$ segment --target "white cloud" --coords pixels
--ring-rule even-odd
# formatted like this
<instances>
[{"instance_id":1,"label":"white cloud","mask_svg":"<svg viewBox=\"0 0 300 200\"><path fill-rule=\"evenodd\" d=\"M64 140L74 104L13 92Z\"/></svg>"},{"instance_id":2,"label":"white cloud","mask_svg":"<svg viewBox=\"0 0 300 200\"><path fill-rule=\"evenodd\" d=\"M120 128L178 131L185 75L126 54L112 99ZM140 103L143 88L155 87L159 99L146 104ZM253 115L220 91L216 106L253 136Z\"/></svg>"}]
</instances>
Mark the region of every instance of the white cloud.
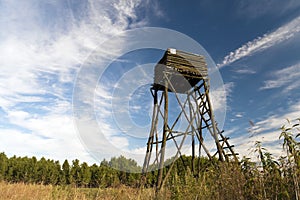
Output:
<instances>
[{"instance_id":1,"label":"white cloud","mask_svg":"<svg viewBox=\"0 0 300 200\"><path fill-rule=\"evenodd\" d=\"M252 69L248 69L244 68L245 69L238 69L233 72L235 72L239 74L254 74L257 72Z\"/></svg>"},{"instance_id":2,"label":"white cloud","mask_svg":"<svg viewBox=\"0 0 300 200\"><path fill-rule=\"evenodd\" d=\"M127 141L129 140L124 137L111 137L111 138L110 142L115 146L121 148L119 149L123 149L128 148L129 142Z\"/></svg>"},{"instance_id":3,"label":"white cloud","mask_svg":"<svg viewBox=\"0 0 300 200\"><path fill-rule=\"evenodd\" d=\"M263 86L259 89L263 90L266 89L271 89L284 87L282 91L285 92L290 92L291 90L298 89L300 86L300 63L275 71L270 75L274 78L273 79L265 81Z\"/></svg>"},{"instance_id":4,"label":"white cloud","mask_svg":"<svg viewBox=\"0 0 300 200\"><path fill-rule=\"evenodd\" d=\"M1 129L0 138L1 141L0 146L1 151L5 151L9 156L15 155L30 156L35 156L39 157L44 156L62 161L65 159L72 159L79 158L89 162L93 162L93 159L86 152L81 144L79 139L74 135L74 128L72 125L72 118L64 116L63 117L57 116L48 116L41 119L33 119L32 123L28 123L28 118L22 121L18 121L18 124L26 126L32 130L28 133L28 131L21 131L20 129L4 128Z\"/></svg>"},{"instance_id":5,"label":"white cloud","mask_svg":"<svg viewBox=\"0 0 300 200\"><path fill-rule=\"evenodd\" d=\"M214 111L219 110L223 110L224 106L226 106L226 100L231 94L234 87L234 83L233 82L229 82L229 83L224 84L222 88L218 88L214 90L211 90L210 93L212 103Z\"/></svg>"},{"instance_id":6,"label":"white cloud","mask_svg":"<svg viewBox=\"0 0 300 200\"><path fill-rule=\"evenodd\" d=\"M95 49L100 42L104 41L113 35L134 26L138 26L144 24L143 20L140 20L136 13L136 8L141 5L141 0L119 1L91 1L81 2L75 5L71 2L65 3L61 1L42 2L30 1L23 2L5 1L0 7L0 26L1 30L0 37L0 105L6 116L6 122L2 123L0 151L4 151L8 154L29 155L44 155L54 159L75 158L90 161L93 160L84 149L73 126L73 117L71 113L71 107L73 83L76 77L76 73L91 51ZM115 143L126 145L126 141L115 137ZM101 48L97 50L108 52L109 48ZM107 124L103 124L109 131ZM122 44L118 44L122 49Z\"/></svg>"},{"instance_id":7,"label":"white cloud","mask_svg":"<svg viewBox=\"0 0 300 200\"><path fill-rule=\"evenodd\" d=\"M241 113L239 113L235 115L235 117L240 118L244 117L243 116L243 114Z\"/></svg>"},{"instance_id":8,"label":"white cloud","mask_svg":"<svg viewBox=\"0 0 300 200\"><path fill-rule=\"evenodd\" d=\"M230 52L227 56L225 56L222 63L218 64L218 67L222 67L226 65L228 65L236 61L245 57L250 56L257 52L271 47L282 42L291 38L300 32L300 17L297 17L288 23L280 27L274 31L270 33L264 35L246 43L234 51Z\"/></svg>"}]
</instances>

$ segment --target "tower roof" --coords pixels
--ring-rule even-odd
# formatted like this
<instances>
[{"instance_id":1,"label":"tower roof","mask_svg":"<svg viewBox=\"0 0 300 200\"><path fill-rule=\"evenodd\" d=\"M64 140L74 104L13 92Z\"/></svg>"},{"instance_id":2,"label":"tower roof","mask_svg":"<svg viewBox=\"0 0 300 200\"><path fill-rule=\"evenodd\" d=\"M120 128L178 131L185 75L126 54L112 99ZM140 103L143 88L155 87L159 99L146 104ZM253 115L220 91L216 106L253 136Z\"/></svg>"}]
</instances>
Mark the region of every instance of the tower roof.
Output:
<instances>
[{"instance_id":1,"label":"tower roof","mask_svg":"<svg viewBox=\"0 0 300 200\"><path fill-rule=\"evenodd\" d=\"M196 54L186 52L171 48L168 48L161 59L155 67L154 80L153 87L159 90L164 90L166 81L166 76L172 85L168 87L169 91L180 93L185 93L194 86L201 80L208 78L207 65L204 56Z\"/></svg>"}]
</instances>

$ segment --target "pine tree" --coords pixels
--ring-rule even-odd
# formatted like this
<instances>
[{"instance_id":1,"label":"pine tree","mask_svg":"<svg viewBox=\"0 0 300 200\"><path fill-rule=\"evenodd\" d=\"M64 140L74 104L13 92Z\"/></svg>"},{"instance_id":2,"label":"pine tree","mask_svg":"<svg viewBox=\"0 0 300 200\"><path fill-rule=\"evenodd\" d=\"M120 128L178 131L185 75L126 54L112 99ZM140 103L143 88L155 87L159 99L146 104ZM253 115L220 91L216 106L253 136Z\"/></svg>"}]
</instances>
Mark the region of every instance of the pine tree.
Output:
<instances>
[{"instance_id":1,"label":"pine tree","mask_svg":"<svg viewBox=\"0 0 300 200\"><path fill-rule=\"evenodd\" d=\"M6 173L8 165L8 159L4 152L0 153L0 181L5 180Z\"/></svg>"},{"instance_id":2,"label":"pine tree","mask_svg":"<svg viewBox=\"0 0 300 200\"><path fill-rule=\"evenodd\" d=\"M70 178L70 166L68 162L68 160L65 160L63 163L62 167L62 171L61 184L69 184L71 183Z\"/></svg>"},{"instance_id":3,"label":"pine tree","mask_svg":"<svg viewBox=\"0 0 300 200\"><path fill-rule=\"evenodd\" d=\"M87 163L85 162L83 162L80 167L80 186L82 186L87 187L89 184L91 180L91 172L89 167Z\"/></svg>"},{"instance_id":4,"label":"pine tree","mask_svg":"<svg viewBox=\"0 0 300 200\"><path fill-rule=\"evenodd\" d=\"M91 178L89 187L98 188L101 186L102 181L103 173L101 173L101 167L97 166L99 165L93 164L90 168L91 174Z\"/></svg>"},{"instance_id":5,"label":"pine tree","mask_svg":"<svg viewBox=\"0 0 300 200\"><path fill-rule=\"evenodd\" d=\"M72 161L72 166L70 172L70 183L73 184L78 187L80 184L80 168L79 161L80 160L76 159Z\"/></svg>"}]
</instances>

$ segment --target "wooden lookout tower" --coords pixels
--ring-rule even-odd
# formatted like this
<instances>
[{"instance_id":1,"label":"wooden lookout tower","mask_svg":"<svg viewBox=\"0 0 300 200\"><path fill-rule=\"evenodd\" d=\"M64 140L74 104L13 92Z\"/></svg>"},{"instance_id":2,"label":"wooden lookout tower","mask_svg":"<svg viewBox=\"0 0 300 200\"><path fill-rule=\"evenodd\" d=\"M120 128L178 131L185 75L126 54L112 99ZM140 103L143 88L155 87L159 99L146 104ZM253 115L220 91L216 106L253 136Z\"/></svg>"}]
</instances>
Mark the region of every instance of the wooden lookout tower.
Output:
<instances>
[{"instance_id":1,"label":"wooden lookout tower","mask_svg":"<svg viewBox=\"0 0 300 200\"><path fill-rule=\"evenodd\" d=\"M229 138L223 136L223 131L219 131L214 116L209 94L209 82L207 65L204 56L203 56L168 48L162 58L155 67L154 78L154 83L151 88L154 103L151 128L147 144L147 148L142 171L145 177L148 172L158 168L158 179L156 185L158 191L162 188L175 162L168 163L168 169L163 170L166 160L166 148L171 141L175 150L170 152L174 153L170 156L175 160L183 154L182 150L187 141L189 142L189 147L192 158L191 164L193 173L196 174L195 170L196 168L195 157L206 156L210 159L216 157L221 161L229 161L231 158L237 161L237 157L228 141ZM176 106L180 111L172 120L169 115ZM208 139L212 145L213 143L213 148L207 146ZM177 105L168 106L171 100ZM159 128L159 123L163 126ZM200 163L199 163L197 169L199 169Z\"/></svg>"}]
</instances>

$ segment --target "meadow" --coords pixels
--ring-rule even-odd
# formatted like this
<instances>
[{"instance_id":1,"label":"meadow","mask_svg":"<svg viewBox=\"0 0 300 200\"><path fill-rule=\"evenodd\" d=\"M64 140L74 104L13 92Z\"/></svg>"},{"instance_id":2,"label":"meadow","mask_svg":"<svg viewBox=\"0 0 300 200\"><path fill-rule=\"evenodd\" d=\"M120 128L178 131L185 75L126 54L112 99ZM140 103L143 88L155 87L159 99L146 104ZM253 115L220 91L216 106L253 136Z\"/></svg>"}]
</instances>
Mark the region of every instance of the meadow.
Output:
<instances>
[{"instance_id":1,"label":"meadow","mask_svg":"<svg viewBox=\"0 0 300 200\"><path fill-rule=\"evenodd\" d=\"M91 199L96 200L116 200L120 199L124 200L143 199L155 199L155 191L152 189L147 189L141 190L128 187L124 186L116 188L107 188L103 189L99 188L79 188L67 186L57 186L37 184L12 183L0 182L0 199L3 200L50 200L54 199L61 200L87 200Z\"/></svg>"},{"instance_id":2,"label":"meadow","mask_svg":"<svg viewBox=\"0 0 300 200\"><path fill-rule=\"evenodd\" d=\"M117 165L123 165L130 166L135 170L140 168L135 161L124 157L113 158L109 161L102 161L100 165L95 164L90 166L86 163L80 163L79 160L75 160L70 164L66 160L61 166L58 161L42 158L40 159L14 156L9 158L3 153L0 154L0 199L104 199L201 199L205 200L214 199L226 200L231 199L248 200L283 199L300 199L299 180L300 182L300 144L298 140L300 135L299 124L299 118L296 123L281 127L279 133L279 137L284 142L282 147L287 154L276 158L266 149L260 141L256 142L253 148L259 160L254 162L250 159L245 157L241 158L239 162L232 161L226 162L221 162L215 159L210 160L203 157L197 158L200 164L197 169L197 173L190 170L191 166L182 165L181 159L187 163L191 163L191 156L183 156L175 162L172 172L168 178L164 187L161 191L156 192L155 187L157 176L157 171L148 172L145 182L141 183L141 174L115 170L113 167Z\"/></svg>"}]
</instances>

